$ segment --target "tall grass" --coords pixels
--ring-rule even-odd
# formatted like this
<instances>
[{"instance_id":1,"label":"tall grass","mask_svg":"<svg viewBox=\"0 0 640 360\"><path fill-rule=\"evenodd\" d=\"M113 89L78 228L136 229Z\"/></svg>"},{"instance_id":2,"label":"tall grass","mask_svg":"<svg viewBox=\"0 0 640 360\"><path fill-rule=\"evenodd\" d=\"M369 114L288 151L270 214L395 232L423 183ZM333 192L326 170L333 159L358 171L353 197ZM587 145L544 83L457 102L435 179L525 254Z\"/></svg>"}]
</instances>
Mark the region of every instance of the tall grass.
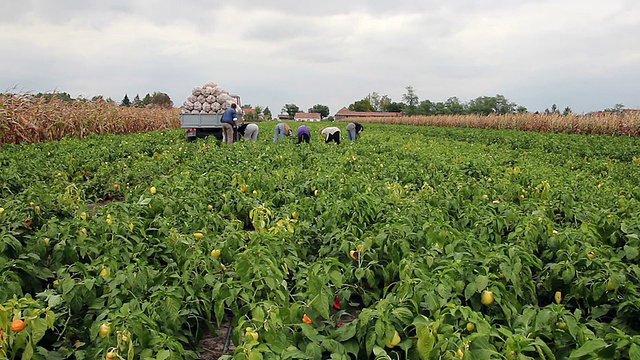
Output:
<instances>
[{"instance_id":1,"label":"tall grass","mask_svg":"<svg viewBox=\"0 0 640 360\"><path fill-rule=\"evenodd\" d=\"M338 121L355 121L375 123L453 127L489 128L494 129L512 129L526 131L549 132L558 132L578 134L603 134L619 136L625 135L630 136L640 136L640 112L631 111L618 114L608 114L586 115L534 114L530 113L522 114L492 115L487 116L479 115L451 115L415 116L345 119Z\"/></svg>"},{"instance_id":2,"label":"tall grass","mask_svg":"<svg viewBox=\"0 0 640 360\"><path fill-rule=\"evenodd\" d=\"M92 134L122 134L167 129L180 128L180 122L177 109L139 108L121 107L103 100L95 101L76 100L70 102L54 97L49 100L29 94L17 94L5 93L0 95L0 143L18 143L27 142L31 143L61 139L65 137L77 137L82 138Z\"/></svg>"}]
</instances>

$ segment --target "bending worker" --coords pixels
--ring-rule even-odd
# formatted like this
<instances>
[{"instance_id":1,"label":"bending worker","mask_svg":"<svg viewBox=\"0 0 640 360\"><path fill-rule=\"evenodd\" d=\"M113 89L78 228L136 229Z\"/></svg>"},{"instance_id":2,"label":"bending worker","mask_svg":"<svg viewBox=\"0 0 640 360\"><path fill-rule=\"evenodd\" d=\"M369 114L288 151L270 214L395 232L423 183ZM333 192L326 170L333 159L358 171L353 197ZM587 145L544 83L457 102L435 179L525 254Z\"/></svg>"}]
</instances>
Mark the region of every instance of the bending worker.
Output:
<instances>
[{"instance_id":1,"label":"bending worker","mask_svg":"<svg viewBox=\"0 0 640 360\"><path fill-rule=\"evenodd\" d=\"M298 139L297 144L299 144L304 141L304 142L309 143L310 141L310 132L309 128L305 125L302 125L298 127L297 132L297 137Z\"/></svg>"},{"instance_id":2,"label":"bending worker","mask_svg":"<svg viewBox=\"0 0 640 360\"><path fill-rule=\"evenodd\" d=\"M237 130L239 134L243 136L245 140L248 140L257 141L258 134L259 132L259 128L257 124L251 123L244 123L244 124L240 126Z\"/></svg>"},{"instance_id":3,"label":"bending worker","mask_svg":"<svg viewBox=\"0 0 640 360\"><path fill-rule=\"evenodd\" d=\"M356 122L350 122L346 127L346 129L348 133L349 140L354 141L356 141L360 132L364 131L364 128L360 123Z\"/></svg>"},{"instance_id":4,"label":"bending worker","mask_svg":"<svg viewBox=\"0 0 640 360\"><path fill-rule=\"evenodd\" d=\"M274 133L274 137L273 142L275 143L280 140L284 140L285 136L293 136L293 134L292 130L288 124L281 122L275 126Z\"/></svg>"},{"instance_id":5,"label":"bending worker","mask_svg":"<svg viewBox=\"0 0 640 360\"><path fill-rule=\"evenodd\" d=\"M322 134L325 140L325 143L328 143L332 141L339 145L340 143L340 129L337 127L328 127L324 128L319 130L321 136Z\"/></svg>"}]
</instances>

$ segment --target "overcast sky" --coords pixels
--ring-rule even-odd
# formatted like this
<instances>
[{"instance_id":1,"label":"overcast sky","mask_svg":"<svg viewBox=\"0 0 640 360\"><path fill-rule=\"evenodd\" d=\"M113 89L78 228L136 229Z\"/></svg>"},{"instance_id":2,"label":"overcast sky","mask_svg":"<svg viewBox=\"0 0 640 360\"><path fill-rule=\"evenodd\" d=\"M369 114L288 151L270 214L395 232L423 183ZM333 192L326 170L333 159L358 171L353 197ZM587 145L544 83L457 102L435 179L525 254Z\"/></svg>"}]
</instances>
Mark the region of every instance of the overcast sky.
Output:
<instances>
[{"instance_id":1,"label":"overcast sky","mask_svg":"<svg viewBox=\"0 0 640 360\"><path fill-rule=\"evenodd\" d=\"M167 93L179 107L194 87L213 81L229 92L239 94L244 104L268 106L276 115L286 103L294 103L304 111L316 104L329 105L331 114L374 91L400 102L407 86L412 86L420 100L443 101L455 96L463 102L479 97L500 94L531 111L541 111L555 103L561 110L568 106L577 113L601 110L622 103L628 108L640 108L640 0L372 0L331 0L315 1L293 0L174 1L162 0L0 0L0 91L37 92L61 91L74 97L102 95L120 102L126 93L131 98L158 91Z\"/></svg>"}]
</instances>

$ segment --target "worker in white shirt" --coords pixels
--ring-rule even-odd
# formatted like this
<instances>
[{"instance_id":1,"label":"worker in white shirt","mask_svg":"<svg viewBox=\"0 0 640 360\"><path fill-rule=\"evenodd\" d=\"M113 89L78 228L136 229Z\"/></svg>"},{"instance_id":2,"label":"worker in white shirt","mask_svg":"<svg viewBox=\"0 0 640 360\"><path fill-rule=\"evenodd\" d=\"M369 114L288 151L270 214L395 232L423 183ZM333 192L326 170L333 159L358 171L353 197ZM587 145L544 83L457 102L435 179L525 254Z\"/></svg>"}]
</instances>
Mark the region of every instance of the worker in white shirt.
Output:
<instances>
[{"instance_id":1,"label":"worker in white shirt","mask_svg":"<svg viewBox=\"0 0 640 360\"><path fill-rule=\"evenodd\" d=\"M325 143L329 143L332 141L339 145L340 143L340 129L337 127L327 127L319 130L320 134L324 137L325 141Z\"/></svg>"}]
</instances>

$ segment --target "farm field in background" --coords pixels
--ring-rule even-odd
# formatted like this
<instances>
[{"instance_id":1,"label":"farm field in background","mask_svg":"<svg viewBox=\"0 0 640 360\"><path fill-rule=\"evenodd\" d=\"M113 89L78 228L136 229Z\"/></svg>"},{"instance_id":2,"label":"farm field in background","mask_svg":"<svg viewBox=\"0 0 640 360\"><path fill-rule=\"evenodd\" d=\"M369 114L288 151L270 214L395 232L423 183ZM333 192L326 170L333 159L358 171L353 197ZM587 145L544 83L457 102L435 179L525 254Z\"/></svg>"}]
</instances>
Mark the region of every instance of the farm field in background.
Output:
<instances>
[{"instance_id":1,"label":"farm field in background","mask_svg":"<svg viewBox=\"0 0 640 360\"><path fill-rule=\"evenodd\" d=\"M570 114L566 115L556 114L537 114L531 113L496 115L443 115L421 116L386 117L374 118L360 118L356 120L361 122L412 125L496 129L503 129L542 132L549 132L573 134L593 134L623 136L640 136L640 110L627 110L620 113L598 113L590 115L582 115Z\"/></svg>"},{"instance_id":2,"label":"farm field in background","mask_svg":"<svg viewBox=\"0 0 640 360\"><path fill-rule=\"evenodd\" d=\"M0 358L153 359L199 359L199 339L230 321L235 350L223 359L591 359L638 359L640 347L640 142L636 138L460 128L367 124L359 142L349 143L343 130L343 144L323 144L317 130L329 123L312 123L312 144L272 143L274 123L260 123L259 141L222 145L212 137L187 144L182 129L123 135L90 135L85 138L0 147Z\"/></svg>"}]
</instances>

